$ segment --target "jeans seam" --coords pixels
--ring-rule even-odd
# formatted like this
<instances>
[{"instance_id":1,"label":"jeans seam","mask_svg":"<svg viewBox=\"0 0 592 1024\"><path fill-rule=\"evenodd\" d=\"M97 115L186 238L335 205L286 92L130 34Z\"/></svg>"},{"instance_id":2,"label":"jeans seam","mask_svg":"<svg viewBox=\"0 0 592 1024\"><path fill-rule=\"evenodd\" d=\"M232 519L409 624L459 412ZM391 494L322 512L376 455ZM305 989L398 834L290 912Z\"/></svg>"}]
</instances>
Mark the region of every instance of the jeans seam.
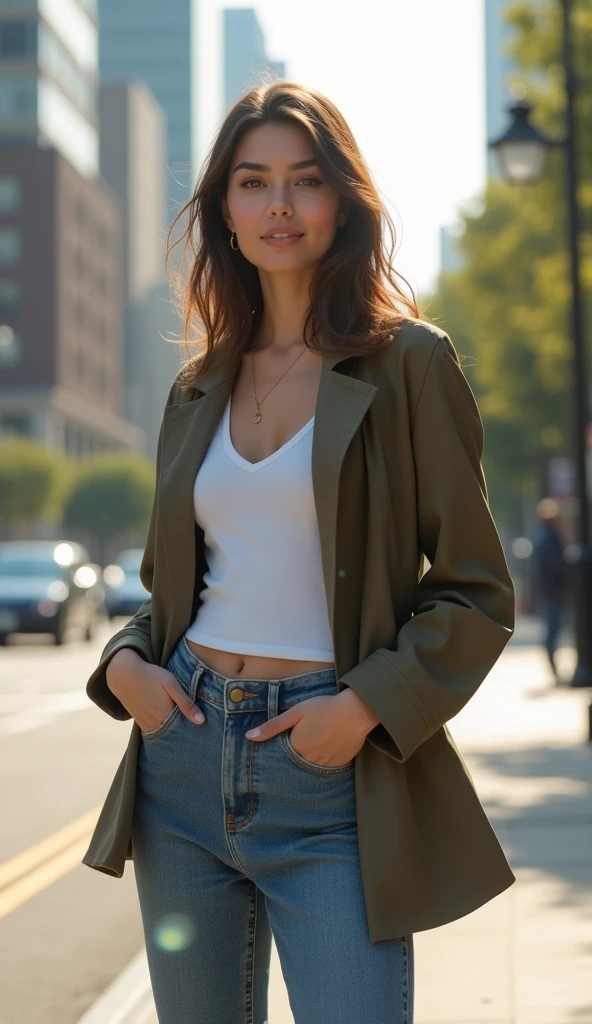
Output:
<instances>
[{"instance_id":1,"label":"jeans seam","mask_svg":"<svg viewBox=\"0 0 592 1024\"><path fill-rule=\"evenodd\" d=\"M232 824L226 826L229 833L238 831L252 820L254 814L255 806L253 779L253 768L254 754L256 743L249 742L248 779L249 812L242 820L233 820Z\"/></svg>"},{"instance_id":2,"label":"jeans seam","mask_svg":"<svg viewBox=\"0 0 592 1024\"><path fill-rule=\"evenodd\" d=\"M245 988L246 1024L253 1024L253 999L254 967L256 951L255 949L257 914L257 896L255 882L249 883L250 907L248 924L247 947L246 983Z\"/></svg>"},{"instance_id":3,"label":"jeans seam","mask_svg":"<svg viewBox=\"0 0 592 1024\"><path fill-rule=\"evenodd\" d=\"M409 1024L410 987L409 964L409 957L408 938L405 934L402 938L403 968L403 975L402 996L404 1024Z\"/></svg>"}]
</instances>

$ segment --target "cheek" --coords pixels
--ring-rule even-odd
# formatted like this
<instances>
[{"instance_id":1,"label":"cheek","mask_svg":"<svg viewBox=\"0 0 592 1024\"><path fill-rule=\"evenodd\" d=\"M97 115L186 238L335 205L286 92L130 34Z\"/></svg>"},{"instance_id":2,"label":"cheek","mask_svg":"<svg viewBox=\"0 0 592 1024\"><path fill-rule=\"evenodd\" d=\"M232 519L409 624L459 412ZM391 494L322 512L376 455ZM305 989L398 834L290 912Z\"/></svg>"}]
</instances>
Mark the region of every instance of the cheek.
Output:
<instances>
[{"instance_id":1,"label":"cheek","mask_svg":"<svg viewBox=\"0 0 592 1024\"><path fill-rule=\"evenodd\" d=\"M322 234L334 232L338 206L338 202L331 196L319 194L306 196L301 201L299 213L303 222L307 224L309 230Z\"/></svg>"}]
</instances>

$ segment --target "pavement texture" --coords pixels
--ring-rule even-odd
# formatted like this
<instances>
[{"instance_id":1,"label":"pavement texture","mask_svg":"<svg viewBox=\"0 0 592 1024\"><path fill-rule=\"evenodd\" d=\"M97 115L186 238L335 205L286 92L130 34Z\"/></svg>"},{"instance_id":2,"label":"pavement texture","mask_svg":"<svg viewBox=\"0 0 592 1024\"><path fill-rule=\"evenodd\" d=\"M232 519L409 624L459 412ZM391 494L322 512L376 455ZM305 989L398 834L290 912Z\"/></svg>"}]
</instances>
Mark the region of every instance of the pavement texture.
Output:
<instances>
[{"instance_id":1,"label":"pavement texture","mask_svg":"<svg viewBox=\"0 0 592 1024\"><path fill-rule=\"evenodd\" d=\"M589 741L588 712L592 691L554 684L539 646L537 622L521 620L512 641L471 702L448 724L518 881L511 888L472 914L444 927L415 934L415 1024L592 1024L592 745ZM83 1020L89 1024L158 1024L149 986L144 950ZM269 1024L294 1024L275 946L270 983ZM575 653L566 637L557 657L560 670L568 681L575 665Z\"/></svg>"}]
</instances>

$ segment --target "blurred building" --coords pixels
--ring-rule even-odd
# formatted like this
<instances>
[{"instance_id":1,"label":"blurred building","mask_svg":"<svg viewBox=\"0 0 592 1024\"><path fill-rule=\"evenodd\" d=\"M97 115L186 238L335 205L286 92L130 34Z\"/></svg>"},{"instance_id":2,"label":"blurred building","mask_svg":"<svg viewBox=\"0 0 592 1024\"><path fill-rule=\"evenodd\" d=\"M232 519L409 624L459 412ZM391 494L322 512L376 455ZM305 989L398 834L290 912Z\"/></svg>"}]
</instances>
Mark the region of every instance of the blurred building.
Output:
<instances>
[{"instance_id":1,"label":"blurred building","mask_svg":"<svg viewBox=\"0 0 592 1024\"><path fill-rule=\"evenodd\" d=\"M225 110L228 111L238 98L250 88L274 77L282 79L286 74L284 62L271 60L267 55L264 35L254 8L242 8L228 8L224 10L224 96Z\"/></svg>"},{"instance_id":2,"label":"blurred building","mask_svg":"<svg viewBox=\"0 0 592 1024\"><path fill-rule=\"evenodd\" d=\"M196 172L198 145L197 134L198 0L113 0L98 0L100 34L99 41L99 68L101 81L119 83L131 79L143 79L166 113L167 135L166 160L167 165L168 223L190 197Z\"/></svg>"},{"instance_id":3,"label":"blurred building","mask_svg":"<svg viewBox=\"0 0 592 1024\"><path fill-rule=\"evenodd\" d=\"M125 421L122 414L121 373L121 242L119 201L98 175L97 62L97 23L93 0L0 0L0 434L21 433L81 455L100 450L142 446L142 432Z\"/></svg>"},{"instance_id":4,"label":"blurred building","mask_svg":"<svg viewBox=\"0 0 592 1024\"><path fill-rule=\"evenodd\" d=\"M101 174L121 200L123 244L123 262L122 283L124 302L124 407L126 418L144 430L146 437L145 454L155 457L161 418L170 385L178 369L184 351L166 341L170 331L177 328L177 315L171 310L168 285L164 273L166 230L166 182L165 177L166 117L162 108L143 80L101 84L99 98L101 132L100 155Z\"/></svg>"},{"instance_id":5,"label":"blurred building","mask_svg":"<svg viewBox=\"0 0 592 1024\"><path fill-rule=\"evenodd\" d=\"M452 273L459 270L463 264L463 258L457 247L458 231L451 226L445 225L440 228L439 236L440 244L440 267L441 271Z\"/></svg>"},{"instance_id":6,"label":"blurred building","mask_svg":"<svg viewBox=\"0 0 592 1024\"><path fill-rule=\"evenodd\" d=\"M507 52L508 45L514 33L513 28L506 22L505 10L512 5L510 0L485 0L484 18L485 36L485 92L486 114L486 141L500 136L508 126L509 119L506 108L514 99L511 92L512 82L522 82L523 78L521 71ZM487 155L487 169L490 176L499 177L499 170L495 153L488 148ZM545 0L532 0L533 4L542 4Z\"/></svg>"},{"instance_id":7,"label":"blurred building","mask_svg":"<svg viewBox=\"0 0 592 1024\"><path fill-rule=\"evenodd\" d=\"M53 146L84 176L98 173L98 131L96 101L97 71L97 28L95 0L0 0L0 142L44 148Z\"/></svg>"}]
</instances>

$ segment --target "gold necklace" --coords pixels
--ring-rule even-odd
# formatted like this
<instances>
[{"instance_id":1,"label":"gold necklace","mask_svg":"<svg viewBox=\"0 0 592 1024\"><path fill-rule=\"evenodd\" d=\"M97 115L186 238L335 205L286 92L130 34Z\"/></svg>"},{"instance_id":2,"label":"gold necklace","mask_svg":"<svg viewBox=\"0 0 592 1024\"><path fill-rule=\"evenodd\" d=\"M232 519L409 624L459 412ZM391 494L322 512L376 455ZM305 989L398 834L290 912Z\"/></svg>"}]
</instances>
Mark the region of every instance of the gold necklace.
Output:
<instances>
[{"instance_id":1,"label":"gold necklace","mask_svg":"<svg viewBox=\"0 0 592 1024\"><path fill-rule=\"evenodd\" d=\"M264 397L258 402L255 389L255 367L254 352L252 352L252 362L253 386L255 401L255 413L253 422L256 424L260 422L261 418L260 406L270 392L300 357L306 349L306 345L296 358L270 389Z\"/></svg>"}]
</instances>

